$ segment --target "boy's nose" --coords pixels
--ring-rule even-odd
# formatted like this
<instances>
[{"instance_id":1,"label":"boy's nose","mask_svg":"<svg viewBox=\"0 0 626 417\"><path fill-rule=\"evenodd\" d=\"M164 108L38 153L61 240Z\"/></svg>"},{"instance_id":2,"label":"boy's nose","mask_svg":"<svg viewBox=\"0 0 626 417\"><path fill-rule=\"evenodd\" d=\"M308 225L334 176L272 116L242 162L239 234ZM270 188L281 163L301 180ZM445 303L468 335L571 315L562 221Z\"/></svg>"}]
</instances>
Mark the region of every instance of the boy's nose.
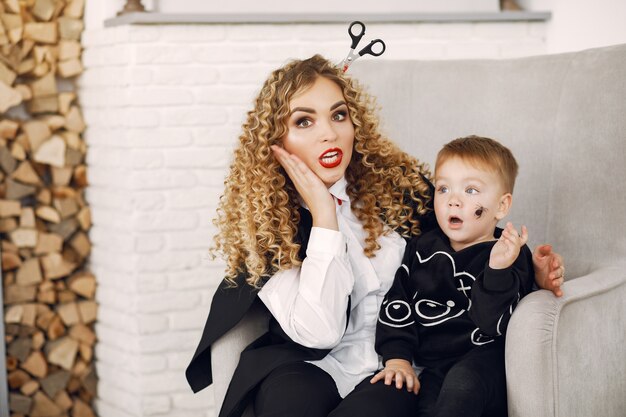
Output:
<instances>
[{"instance_id":1,"label":"boy's nose","mask_svg":"<svg viewBox=\"0 0 626 417\"><path fill-rule=\"evenodd\" d=\"M449 207L459 207L461 206L461 202L460 199L453 195L454 196L450 196L448 203Z\"/></svg>"}]
</instances>

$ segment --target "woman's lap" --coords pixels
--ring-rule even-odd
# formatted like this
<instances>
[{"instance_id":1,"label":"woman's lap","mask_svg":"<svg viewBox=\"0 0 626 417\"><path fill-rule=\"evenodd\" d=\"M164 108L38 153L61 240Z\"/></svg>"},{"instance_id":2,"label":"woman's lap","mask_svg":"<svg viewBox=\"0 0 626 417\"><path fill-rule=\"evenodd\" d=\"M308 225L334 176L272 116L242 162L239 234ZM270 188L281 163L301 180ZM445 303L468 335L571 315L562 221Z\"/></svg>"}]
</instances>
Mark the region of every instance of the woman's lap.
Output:
<instances>
[{"instance_id":1,"label":"woman's lap","mask_svg":"<svg viewBox=\"0 0 626 417\"><path fill-rule=\"evenodd\" d=\"M280 367L270 373L260 385L255 398L254 404L255 416L260 417L351 417L355 416L364 417L414 417L417 408L417 396L405 390L399 390L392 386L386 386L381 382L371 385L369 381L373 375L362 381L347 397L342 400L332 378L326 372L314 365L304 362L299 362Z\"/></svg>"},{"instance_id":2,"label":"woman's lap","mask_svg":"<svg viewBox=\"0 0 626 417\"><path fill-rule=\"evenodd\" d=\"M364 380L347 396L341 402L329 415L329 417L351 417L355 416L364 417L414 417L417 410L418 396L404 389L398 389L393 386L384 385L384 381L380 381L375 384L369 382L374 375L373 374Z\"/></svg>"},{"instance_id":3,"label":"woman's lap","mask_svg":"<svg viewBox=\"0 0 626 417\"><path fill-rule=\"evenodd\" d=\"M270 373L260 385L254 400L254 408L256 417L327 417L330 411L334 409L341 400L335 384L331 376L317 366L304 362L297 362L279 367Z\"/></svg>"},{"instance_id":4,"label":"woman's lap","mask_svg":"<svg viewBox=\"0 0 626 417\"><path fill-rule=\"evenodd\" d=\"M289 364L278 368L268 375L260 385L255 398L254 407L256 417L403 417L430 416L443 411L443 415L456 414L460 410L478 410L483 409L486 415L506 416L506 386L502 353L490 346L476 349L450 368L424 370L420 378L422 386L418 396L406 390L384 385L383 380L371 385L369 381L374 374L365 379L347 396L342 400L330 375L315 365L304 362ZM469 397L465 398L458 393L468 389ZM440 409L442 404L446 408L459 409L446 412ZM448 398L447 390L452 397Z\"/></svg>"}]
</instances>

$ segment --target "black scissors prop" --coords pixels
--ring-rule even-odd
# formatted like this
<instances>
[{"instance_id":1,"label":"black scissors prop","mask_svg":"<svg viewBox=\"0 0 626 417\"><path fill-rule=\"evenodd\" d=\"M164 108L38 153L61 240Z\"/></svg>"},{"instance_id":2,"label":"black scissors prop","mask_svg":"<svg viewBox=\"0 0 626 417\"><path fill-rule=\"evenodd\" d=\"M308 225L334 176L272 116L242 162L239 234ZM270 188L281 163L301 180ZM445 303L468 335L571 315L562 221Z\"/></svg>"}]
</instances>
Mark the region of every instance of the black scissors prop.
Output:
<instances>
[{"instance_id":1,"label":"black scissors prop","mask_svg":"<svg viewBox=\"0 0 626 417\"><path fill-rule=\"evenodd\" d=\"M346 58L341 62L343 72L346 72L350 65L361 56L366 54L374 56L380 56L385 52L386 46L384 42L380 39L373 40L357 53L355 50L360 41L365 34L365 25L359 21L354 21L349 25L348 32L352 40L351 48ZM353 33L353 29L355 26L359 26L359 33ZM375 44L382 48L380 51L374 51Z\"/></svg>"}]
</instances>

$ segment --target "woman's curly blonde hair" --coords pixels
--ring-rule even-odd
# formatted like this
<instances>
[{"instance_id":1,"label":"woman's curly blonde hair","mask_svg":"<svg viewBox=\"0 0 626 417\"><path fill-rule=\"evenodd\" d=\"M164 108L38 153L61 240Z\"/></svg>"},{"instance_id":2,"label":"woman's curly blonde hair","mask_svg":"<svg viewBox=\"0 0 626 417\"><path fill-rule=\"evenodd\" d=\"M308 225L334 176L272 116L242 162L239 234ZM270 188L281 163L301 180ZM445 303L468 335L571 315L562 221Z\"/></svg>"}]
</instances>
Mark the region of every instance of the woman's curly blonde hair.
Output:
<instances>
[{"instance_id":1,"label":"woman's curly blonde hair","mask_svg":"<svg viewBox=\"0 0 626 417\"><path fill-rule=\"evenodd\" d=\"M220 254L227 260L226 280L235 286L235 277L244 271L247 275L246 282L258 288L264 278L270 277L278 271L301 265L302 260L298 256L300 245L296 238L300 216L298 195L293 184L273 155L269 146L279 144L288 131L287 122L290 111L290 101L293 96L310 88L318 77L324 77L336 83L342 90L355 131L353 155L345 174L352 210L362 223L367 235L364 252L366 256L373 257L380 246L377 241L379 236L393 229L406 237L420 234L418 217L428 211L426 204L431 198L429 188L422 176L431 176L426 166L404 152L380 134L372 100L355 81L346 76L340 69L321 56L317 55L305 60L295 60L272 72L259 93L253 109L248 112L225 184L225 190L220 199L214 223L218 229L212 250L213 255Z\"/></svg>"}]
</instances>

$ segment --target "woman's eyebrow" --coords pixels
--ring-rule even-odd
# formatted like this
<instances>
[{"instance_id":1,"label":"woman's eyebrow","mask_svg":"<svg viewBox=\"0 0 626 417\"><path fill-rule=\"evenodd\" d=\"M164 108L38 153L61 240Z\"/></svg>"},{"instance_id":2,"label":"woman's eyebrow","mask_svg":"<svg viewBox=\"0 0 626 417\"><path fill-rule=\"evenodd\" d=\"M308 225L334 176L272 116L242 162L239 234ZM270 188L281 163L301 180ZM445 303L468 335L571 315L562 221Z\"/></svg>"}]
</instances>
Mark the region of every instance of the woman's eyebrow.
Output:
<instances>
[{"instance_id":1,"label":"woman's eyebrow","mask_svg":"<svg viewBox=\"0 0 626 417\"><path fill-rule=\"evenodd\" d=\"M346 105L346 102L342 100L341 100L331 106L330 109L331 111L342 105Z\"/></svg>"},{"instance_id":2,"label":"woman's eyebrow","mask_svg":"<svg viewBox=\"0 0 626 417\"><path fill-rule=\"evenodd\" d=\"M316 114L316 112L313 108L303 107L295 107L295 108L291 110L290 114L292 114L299 111L314 114ZM347 105L345 101L341 100L333 104L330 108L331 111L343 105Z\"/></svg>"},{"instance_id":3,"label":"woman's eyebrow","mask_svg":"<svg viewBox=\"0 0 626 417\"><path fill-rule=\"evenodd\" d=\"M314 109L305 107L297 107L293 109L292 109L290 113L291 114L292 114L299 111L309 113L315 114L316 112Z\"/></svg>"}]
</instances>

